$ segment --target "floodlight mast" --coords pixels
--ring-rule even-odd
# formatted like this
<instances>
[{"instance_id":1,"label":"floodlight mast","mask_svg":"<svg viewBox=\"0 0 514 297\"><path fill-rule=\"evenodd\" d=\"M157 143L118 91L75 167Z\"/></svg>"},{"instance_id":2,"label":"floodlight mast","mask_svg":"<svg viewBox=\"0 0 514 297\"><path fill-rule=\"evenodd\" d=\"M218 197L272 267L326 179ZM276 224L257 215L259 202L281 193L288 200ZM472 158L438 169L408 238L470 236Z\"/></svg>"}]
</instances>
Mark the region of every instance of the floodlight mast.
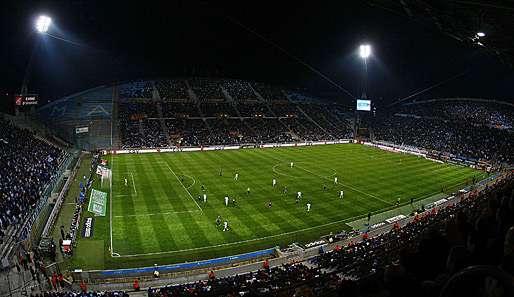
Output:
<instances>
[{"instance_id":1,"label":"floodlight mast","mask_svg":"<svg viewBox=\"0 0 514 297\"><path fill-rule=\"evenodd\" d=\"M22 84L20 93L22 96L28 94L28 84L30 76L32 69L33 58L37 49L39 42L39 38L34 44L29 61L26 67L24 77ZM45 15L41 15L36 18L34 25L36 32L43 34L47 34L52 22L51 18Z\"/></svg>"},{"instance_id":2,"label":"floodlight mast","mask_svg":"<svg viewBox=\"0 0 514 297\"><path fill-rule=\"evenodd\" d=\"M367 90L367 78L368 74L367 65L367 59L370 57L371 53L371 46L368 44L361 44L359 48L359 54L364 63L363 84L362 94L361 98L366 100L367 96L366 94Z\"/></svg>"}]
</instances>

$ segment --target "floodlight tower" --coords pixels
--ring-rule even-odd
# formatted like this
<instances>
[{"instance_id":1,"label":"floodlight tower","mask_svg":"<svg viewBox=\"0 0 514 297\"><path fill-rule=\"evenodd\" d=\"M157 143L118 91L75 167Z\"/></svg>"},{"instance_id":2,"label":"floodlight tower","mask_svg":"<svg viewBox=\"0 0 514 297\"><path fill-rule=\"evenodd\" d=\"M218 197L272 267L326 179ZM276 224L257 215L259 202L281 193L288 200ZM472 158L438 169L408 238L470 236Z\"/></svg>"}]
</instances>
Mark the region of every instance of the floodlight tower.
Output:
<instances>
[{"instance_id":1,"label":"floodlight tower","mask_svg":"<svg viewBox=\"0 0 514 297\"><path fill-rule=\"evenodd\" d=\"M27 85L30 78L32 67L33 58L39 44L39 38L35 43L33 47L29 61L26 67L23 81L21 89L21 95L23 96L27 94L28 89ZM34 27L37 33L42 34L46 34L51 26L52 20L51 18L45 15L40 15L35 19Z\"/></svg>"},{"instance_id":2,"label":"floodlight tower","mask_svg":"<svg viewBox=\"0 0 514 297\"><path fill-rule=\"evenodd\" d=\"M367 65L367 59L370 57L371 53L371 46L368 44L361 44L359 48L359 54L362 60L363 60L364 66L363 80L362 99L366 99L367 97L366 93L367 91L367 79L368 74Z\"/></svg>"},{"instance_id":3,"label":"floodlight tower","mask_svg":"<svg viewBox=\"0 0 514 297\"><path fill-rule=\"evenodd\" d=\"M359 47L359 55L360 57L363 61L363 70L364 70L362 74L362 93L360 99L367 99L367 94L366 96L367 88L367 71L368 73L367 60L371 54L371 46L368 44L361 44ZM359 112L356 107L355 111L353 130L355 137L358 137L360 125L361 123L360 119Z\"/></svg>"}]
</instances>

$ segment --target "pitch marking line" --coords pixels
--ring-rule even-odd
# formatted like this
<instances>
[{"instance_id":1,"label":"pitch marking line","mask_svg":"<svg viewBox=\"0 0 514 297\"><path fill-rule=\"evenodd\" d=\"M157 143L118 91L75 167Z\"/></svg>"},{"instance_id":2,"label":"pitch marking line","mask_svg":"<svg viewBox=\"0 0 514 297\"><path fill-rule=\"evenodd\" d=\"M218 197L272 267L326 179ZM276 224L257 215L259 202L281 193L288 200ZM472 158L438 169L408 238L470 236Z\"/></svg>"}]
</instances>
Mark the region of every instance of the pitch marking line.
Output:
<instances>
[{"instance_id":1,"label":"pitch marking line","mask_svg":"<svg viewBox=\"0 0 514 297\"><path fill-rule=\"evenodd\" d=\"M175 214L184 213L188 213L199 212L199 210L189 210L185 211L174 211L158 213L142 214L121 215L117 215L113 217L115 218L134 217L136 217L152 216L163 215Z\"/></svg>"},{"instance_id":2,"label":"pitch marking line","mask_svg":"<svg viewBox=\"0 0 514 297\"><path fill-rule=\"evenodd\" d=\"M134 191L136 196L137 196L137 190L135 184L134 177L132 172L130 172L131 177Z\"/></svg>"},{"instance_id":3,"label":"pitch marking line","mask_svg":"<svg viewBox=\"0 0 514 297\"><path fill-rule=\"evenodd\" d=\"M298 176L294 176L283 173L279 171L277 171L276 167L280 165L281 164L283 163L278 163L276 164L272 167L272 170L279 175L285 176L293 178L299 178Z\"/></svg>"},{"instance_id":4,"label":"pitch marking line","mask_svg":"<svg viewBox=\"0 0 514 297\"><path fill-rule=\"evenodd\" d=\"M119 256L119 254L115 253L113 249L113 230L112 223L113 219L112 212L113 206L112 208L113 194L113 187L112 178L113 180L112 172L114 172L114 157L115 156L111 155L111 177L109 182L110 184L110 193L109 198L110 202L109 209L109 218L110 244L110 248L111 254L112 256L116 255Z\"/></svg>"},{"instance_id":5,"label":"pitch marking line","mask_svg":"<svg viewBox=\"0 0 514 297\"><path fill-rule=\"evenodd\" d=\"M202 213L203 213L203 210L198 203L194 198L187 188L186 188L175 173L169 165L169 164L166 163L167 168L171 171L183 188L188 194L191 199L197 206Z\"/></svg>"}]
</instances>

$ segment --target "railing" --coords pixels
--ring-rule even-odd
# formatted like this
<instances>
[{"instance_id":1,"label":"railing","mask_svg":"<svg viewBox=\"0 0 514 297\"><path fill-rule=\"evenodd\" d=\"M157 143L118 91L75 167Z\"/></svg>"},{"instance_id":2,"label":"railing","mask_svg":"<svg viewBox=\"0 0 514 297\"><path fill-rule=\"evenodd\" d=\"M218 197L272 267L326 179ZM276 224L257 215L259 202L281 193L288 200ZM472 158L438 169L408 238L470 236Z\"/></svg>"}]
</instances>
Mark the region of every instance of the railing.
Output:
<instances>
[{"instance_id":1,"label":"railing","mask_svg":"<svg viewBox=\"0 0 514 297\"><path fill-rule=\"evenodd\" d=\"M65 184L59 194L58 198L56 199L54 207L52 209L48 219L46 222L45 226L41 235L43 237L48 237L56 221L61 208L62 204L71 184L72 184L78 168L81 162L80 156Z\"/></svg>"}]
</instances>

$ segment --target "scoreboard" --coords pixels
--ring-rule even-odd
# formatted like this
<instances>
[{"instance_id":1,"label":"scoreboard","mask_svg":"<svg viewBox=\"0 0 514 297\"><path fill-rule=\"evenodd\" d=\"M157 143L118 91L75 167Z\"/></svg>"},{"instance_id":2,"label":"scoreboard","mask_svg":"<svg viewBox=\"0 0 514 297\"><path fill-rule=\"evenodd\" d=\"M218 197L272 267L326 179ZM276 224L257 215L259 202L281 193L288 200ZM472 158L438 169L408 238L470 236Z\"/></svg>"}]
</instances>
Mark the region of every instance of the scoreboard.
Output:
<instances>
[{"instance_id":1,"label":"scoreboard","mask_svg":"<svg viewBox=\"0 0 514 297\"><path fill-rule=\"evenodd\" d=\"M371 111L371 102L372 101L368 100L357 99L357 103L356 110L359 111Z\"/></svg>"},{"instance_id":2,"label":"scoreboard","mask_svg":"<svg viewBox=\"0 0 514 297\"><path fill-rule=\"evenodd\" d=\"M15 105L18 106L24 106L37 105L38 103L38 95L36 94L31 94L21 95L17 94L19 95L15 95Z\"/></svg>"}]
</instances>

